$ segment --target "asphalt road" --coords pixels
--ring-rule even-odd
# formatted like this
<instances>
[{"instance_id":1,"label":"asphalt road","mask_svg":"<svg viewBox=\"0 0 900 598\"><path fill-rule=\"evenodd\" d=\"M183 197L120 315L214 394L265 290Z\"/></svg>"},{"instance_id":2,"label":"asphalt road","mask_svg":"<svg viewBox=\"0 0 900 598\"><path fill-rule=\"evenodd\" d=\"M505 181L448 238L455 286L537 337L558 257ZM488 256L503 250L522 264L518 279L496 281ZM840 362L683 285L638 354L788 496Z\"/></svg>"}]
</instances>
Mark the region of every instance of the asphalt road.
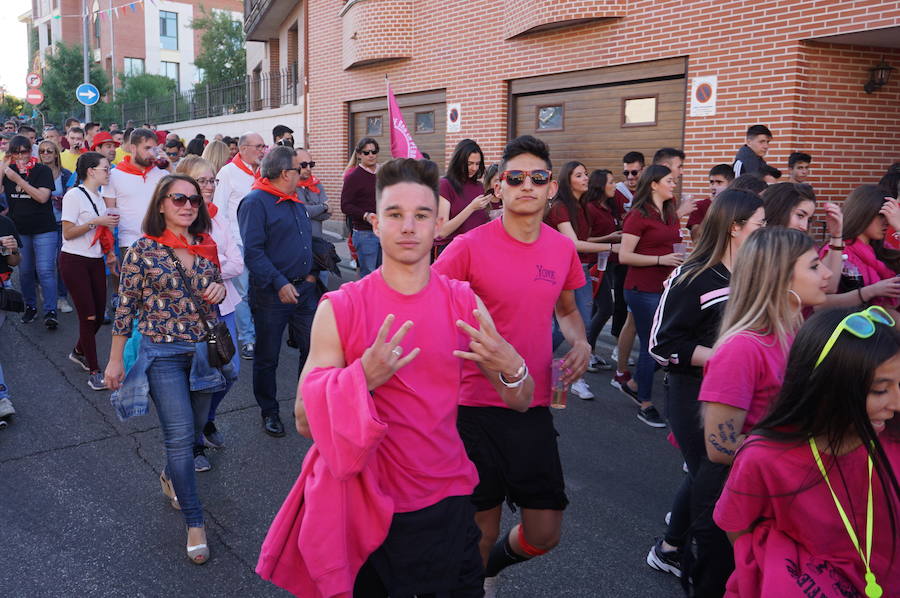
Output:
<instances>
[{"instance_id":1,"label":"asphalt road","mask_svg":"<svg viewBox=\"0 0 900 598\"><path fill-rule=\"evenodd\" d=\"M60 329L50 333L38 322L24 326L15 315L0 332L0 355L17 413L11 425L0 433L0 564L0 595L7 597L196 596L288 596L254 574L260 546L272 518L296 478L309 443L293 431L292 404L296 382L297 352L285 346L277 382L288 436L279 440L264 435L250 383L250 362L244 361L239 381L221 405L218 421L228 447L210 454L213 470L197 476L205 510L212 558L205 567L191 565L184 554L185 534L181 515L170 508L160 492L158 478L164 459L160 430L154 413L122 423L116 419L105 392L94 392L86 386L86 375L66 358L78 333L74 314L61 314ZM555 413L570 502L560 546L550 554L503 572L501 597L632 597L681 595L677 579L649 568L644 559L655 537L664 533L663 519L682 475L680 455L665 439L666 432L639 423L633 403L609 386L609 373L587 375L597 399L586 402L570 396L569 408ZM102 363L109 351L109 327L98 335Z\"/></svg>"}]
</instances>

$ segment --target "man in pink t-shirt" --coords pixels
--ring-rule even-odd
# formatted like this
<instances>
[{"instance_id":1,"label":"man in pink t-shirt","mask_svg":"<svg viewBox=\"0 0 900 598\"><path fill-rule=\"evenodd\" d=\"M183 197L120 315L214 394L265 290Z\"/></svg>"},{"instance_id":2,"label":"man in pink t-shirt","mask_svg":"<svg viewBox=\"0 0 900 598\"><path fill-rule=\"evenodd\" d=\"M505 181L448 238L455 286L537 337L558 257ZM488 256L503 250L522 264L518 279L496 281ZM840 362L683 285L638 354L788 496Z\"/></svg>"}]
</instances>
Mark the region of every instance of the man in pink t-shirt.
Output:
<instances>
[{"instance_id":1,"label":"man in pink t-shirt","mask_svg":"<svg viewBox=\"0 0 900 598\"><path fill-rule=\"evenodd\" d=\"M400 159L386 163L378 172L376 183L376 212L370 220L380 240L383 265L368 276L325 295L317 311L311 333L311 349L299 382L302 389L308 373L317 368L362 368L379 420L387 425L387 433L378 446L370 468L377 472L380 489L393 501L394 513L389 532L380 547L370 554L355 578L354 596L384 596L436 594L475 598L482 595L483 566L478 550L478 534L470 495L478 480L476 469L468 457L456 427L458 402L465 364L470 364L509 410L526 411L531 403L535 385L524 358L499 335L486 308L467 283L450 279L430 269L429 261L434 237L438 228L438 171L434 162ZM302 398L298 393L295 411L298 432L310 435Z\"/></svg>"},{"instance_id":2,"label":"man in pink t-shirt","mask_svg":"<svg viewBox=\"0 0 900 598\"><path fill-rule=\"evenodd\" d=\"M563 511L568 503L552 417L549 411L552 350L551 324L554 313L565 338L573 348L564 359L565 382L575 381L585 372L591 351L572 291L586 282L573 241L542 222L547 201L556 191L556 183L551 181L550 153L545 143L531 136L521 136L506 145L494 193L503 200L503 216L454 239L432 268L455 279L468 281L494 317L498 332L522 354L535 381L533 407L523 414L509 409L472 364L465 364L460 400L458 427L468 453L478 469L480 481L472 496L477 510L476 520L482 532L481 551L486 563L485 595L492 597L499 572L507 566L541 555L555 547L559 540ZM521 507L523 519L498 541L502 503L506 500Z\"/></svg>"}]
</instances>

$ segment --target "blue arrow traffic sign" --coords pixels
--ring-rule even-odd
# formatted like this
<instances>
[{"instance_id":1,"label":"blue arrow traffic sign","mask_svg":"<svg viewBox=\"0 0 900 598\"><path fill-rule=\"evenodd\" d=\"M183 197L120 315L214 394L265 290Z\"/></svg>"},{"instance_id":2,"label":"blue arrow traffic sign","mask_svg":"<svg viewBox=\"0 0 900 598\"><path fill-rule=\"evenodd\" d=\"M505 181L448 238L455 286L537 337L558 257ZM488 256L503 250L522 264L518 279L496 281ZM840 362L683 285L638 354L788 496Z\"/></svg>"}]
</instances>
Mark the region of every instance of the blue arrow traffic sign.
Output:
<instances>
[{"instance_id":1,"label":"blue arrow traffic sign","mask_svg":"<svg viewBox=\"0 0 900 598\"><path fill-rule=\"evenodd\" d=\"M91 106L95 104L99 101L100 95L97 87L89 83L85 83L78 86L76 90L76 99L85 106Z\"/></svg>"}]
</instances>

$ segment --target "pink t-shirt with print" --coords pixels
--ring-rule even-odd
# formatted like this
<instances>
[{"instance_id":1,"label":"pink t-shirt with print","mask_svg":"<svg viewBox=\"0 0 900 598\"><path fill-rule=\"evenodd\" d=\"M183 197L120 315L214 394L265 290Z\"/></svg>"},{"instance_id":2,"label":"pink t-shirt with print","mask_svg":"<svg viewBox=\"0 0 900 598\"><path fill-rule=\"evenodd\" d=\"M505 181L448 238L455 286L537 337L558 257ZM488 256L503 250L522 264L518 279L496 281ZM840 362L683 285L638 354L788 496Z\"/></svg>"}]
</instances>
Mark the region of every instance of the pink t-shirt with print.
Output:
<instances>
[{"instance_id":1,"label":"pink t-shirt with print","mask_svg":"<svg viewBox=\"0 0 900 598\"><path fill-rule=\"evenodd\" d=\"M729 339L718 348L705 366L703 380L698 399L702 401L719 403L743 409L747 414L741 433L747 434L766 413L780 390L784 379L789 341L787 350L783 348L774 335L759 335L743 331Z\"/></svg>"},{"instance_id":2,"label":"pink t-shirt with print","mask_svg":"<svg viewBox=\"0 0 900 598\"><path fill-rule=\"evenodd\" d=\"M548 406L550 402L550 385L552 350L551 326L554 308L562 291L579 288L585 284L584 273L573 241L545 224L541 224L539 238L531 243L524 243L510 236L504 228L502 219L497 219L456 238L433 265L434 270L455 279L468 281L474 291L484 302L502 336L513 345L526 362L535 384L533 406ZM465 363L460 405L506 407L500 396L474 363Z\"/></svg>"}]
</instances>

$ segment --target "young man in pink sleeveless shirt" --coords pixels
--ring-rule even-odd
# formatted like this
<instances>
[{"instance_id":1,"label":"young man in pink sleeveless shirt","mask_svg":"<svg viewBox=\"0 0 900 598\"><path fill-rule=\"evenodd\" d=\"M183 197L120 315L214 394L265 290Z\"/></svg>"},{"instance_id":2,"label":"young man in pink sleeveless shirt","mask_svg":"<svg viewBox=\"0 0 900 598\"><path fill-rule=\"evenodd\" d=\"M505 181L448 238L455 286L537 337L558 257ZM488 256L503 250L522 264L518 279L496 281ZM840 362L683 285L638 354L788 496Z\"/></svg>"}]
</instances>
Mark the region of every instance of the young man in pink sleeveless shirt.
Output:
<instances>
[{"instance_id":1,"label":"young man in pink sleeveless shirt","mask_svg":"<svg viewBox=\"0 0 900 598\"><path fill-rule=\"evenodd\" d=\"M437 216L438 171L434 162L400 159L385 164L378 172L376 185L377 213L372 222L381 242L383 266L368 276L325 295L317 311L311 332L311 350L299 382L302 394L318 391L305 384L308 375L319 368L362 368L378 419L388 427L368 467L375 469L380 489L393 502L393 515L385 541L370 554L355 578L354 597L449 595L461 598L482 596L483 567L478 548L478 534L470 495L479 478L455 427L464 363L471 363L508 409L525 412L531 404L534 386L523 357L498 334L488 311L467 284L431 271L428 258L439 223ZM306 407L299 392L295 412L298 432L310 435Z\"/></svg>"},{"instance_id":2,"label":"young man in pink sleeveless shirt","mask_svg":"<svg viewBox=\"0 0 900 598\"><path fill-rule=\"evenodd\" d=\"M504 152L494 193L503 200L503 216L454 239L433 266L433 270L457 280L468 281L494 317L498 331L524 357L535 381L534 402L525 413L511 410L477 371L465 364L458 420L458 427L468 454L477 467L480 480L473 494L477 522L483 536L479 546L486 564L485 594L492 597L500 570L508 566L543 554L558 545L563 511L568 503L552 417L549 410L552 350L551 323L554 312L565 338L573 348L565 357L565 381L571 383L585 372L591 352L572 292L586 282L573 241L541 222L547 202L556 192L556 183L552 181L549 149L541 140L525 135L507 144ZM498 541L503 500L521 507L521 521Z\"/></svg>"}]
</instances>

